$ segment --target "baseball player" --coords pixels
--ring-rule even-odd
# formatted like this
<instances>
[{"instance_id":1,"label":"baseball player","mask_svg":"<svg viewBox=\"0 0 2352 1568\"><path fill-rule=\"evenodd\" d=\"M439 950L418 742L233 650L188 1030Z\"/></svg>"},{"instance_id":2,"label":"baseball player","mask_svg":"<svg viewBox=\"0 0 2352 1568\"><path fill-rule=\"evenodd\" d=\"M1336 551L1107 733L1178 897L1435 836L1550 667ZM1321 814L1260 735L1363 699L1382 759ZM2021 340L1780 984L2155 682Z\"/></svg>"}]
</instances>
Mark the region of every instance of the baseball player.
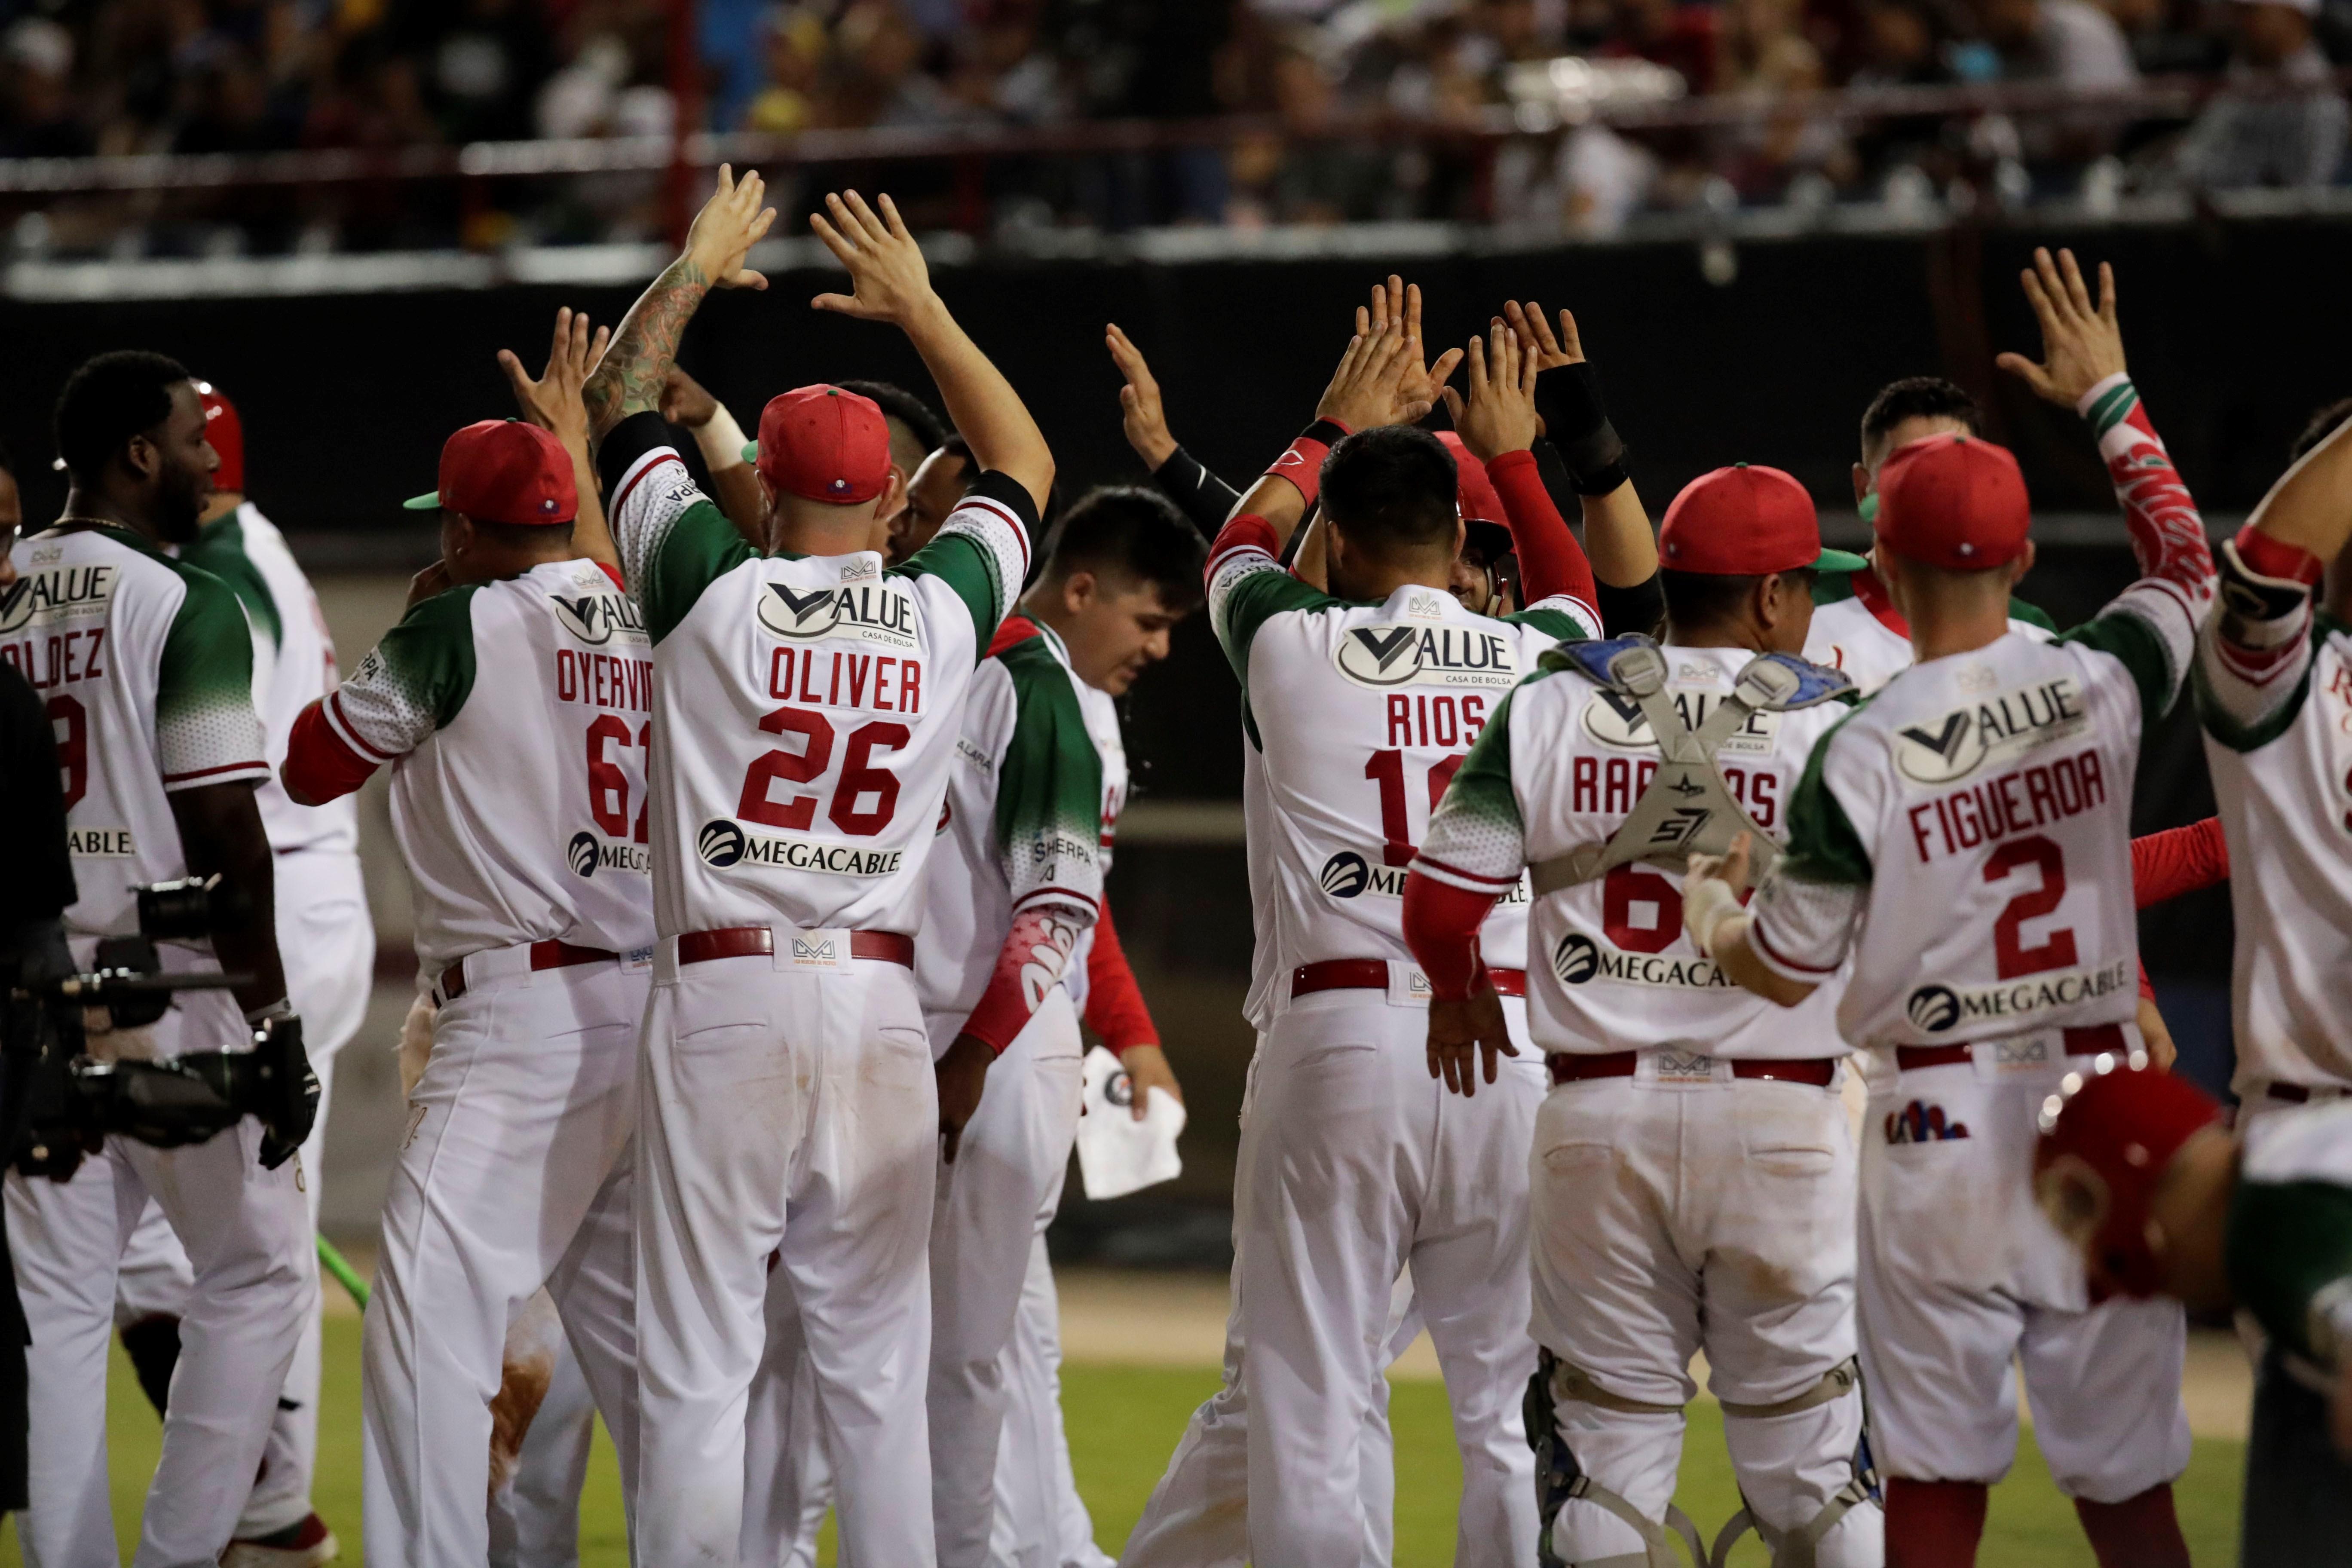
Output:
<instances>
[{"instance_id":1,"label":"baseball player","mask_svg":"<svg viewBox=\"0 0 2352 1568\"><path fill-rule=\"evenodd\" d=\"M187 876L221 876L239 908L216 919L211 943L155 942L166 972L220 968L252 977L235 990L184 991L152 1026L95 1035L93 1052L137 1058L236 1047L263 1019L290 1015L273 925L273 859L254 792L268 775L264 730L252 707L253 641L235 595L218 577L165 553L196 539L216 466L199 392L182 366L159 355L122 352L90 360L69 379L57 405L56 437L70 481L63 516L11 552L20 579L0 610L0 653L33 683L55 728L80 896L65 921L77 961L88 965L101 939L136 937L135 886ZM205 1142L164 1150L114 1138L67 1183L8 1174L5 1197L17 1282L30 1331L31 1507L18 1525L26 1562L43 1568L118 1563L107 1485L105 1381L120 1255L152 1196L193 1266L162 1449L133 1563L142 1567L214 1562L226 1547L247 1504L315 1291L299 1164L249 1120Z\"/></svg>"},{"instance_id":2,"label":"baseball player","mask_svg":"<svg viewBox=\"0 0 2352 1568\"><path fill-rule=\"evenodd\" d=\"M2237 945L2233 960L2233 1023L2239 1059L2233 1080L2250 1172L2273 1120L2352 1095L2352 1030L2341 1016L2341 978L2352 965L2352 405L2326 409L2299 443L2298 460L2221 552L2222 607L2205 628L2195 668L2197 701L2231 866ZM2315 1446L2296 1427L2314 1426L2313 1397L2288 1352L2318 1348L2264 1316L2275 1343L2260 1366L2246 1496L2245 1562L2261 1564L2318 1561L2316 1542L2329 1541L2338 1562L2352 1528L2345 1510L2345 1468L2295 1462ZM2338 1401L2338 1444L2352 1429ZM2329 1121L2343 1148L2341 1114Z\"/></svg>"},{"instance_id":3,"label":"baseball player","mask_svg":"<svg viewBox=\"0 0 2352 1568\"><path fill-rule=\"evenodd\" d=\"M1499 996L1482 976L1479 926L1535 866L1528 1030L1556 1086L1537 1118L1529 1172L1535 1335L1544 1352L1528 1404L1550 1426L1536 1433L1544 1561L1570 1563L1673 1562L1665 1527L1684 1532L1696 1561L1719 1561L1749 1521L1781 1560L1874 1567L1883 1559L1883 1524L1863 1449L1864 1413L1853 1352L1854 1160L1841 1097L1833 987L1821 987L1790 1017L1734 985L1684 937L1680 870L1661 859L1713 821L1727 844L1736 824L1776 843L1787 837L1787 806L1814 742L1849 711L1851 682L1796 658L1811 616L1811 575L1864 564L1822 546L1811 497L1783 471L1740 464L1694 480L1668 509L1659 536L1668 630L1664 648L1633 637L1549 653L1488 721L1434 816L1405 890L1404 932L1433 990L1427 1032L1430 1070L1467 1089L1482 1047L1489 1082L1510 1042ZM1689 1521L1672 1507L1694 1354L1704 1349L1746 1508L1706 1555Z\"/></svg>"},{"instance_id":4,"label":"baseball player","mask_svg":"<svg viewBox=\"0 0 2352 1568\"><path fill-rule=\"evenodd\" d=\"M734 1560L742 1521L746 1394L761 1358L769 1258L789 1274L815 1385L845 1555L915 1566L934 1562L923 1379L929 1342L927 1257L938 1137L959 1133L979 1101L991 1051L964 1035L934 1065L911 971L925 868L974 670L1023 579L1053 459L1026 409L932 292L920 252L890 203L832 196L813 226L851 272L855 293L819 296L816 307L900 326L922 357L982 472L936 540L889 572L867 542L888 469L887 429L872 401L821 384L782 395L761 413L758 465L777 555L758 554L691 484L654 409L683 328L713 283L763 284L740 261L772 220L759 176L724 170L681 255L635 304L587 389L618 544L655 647L655 690L666 728L653 765L657 945L647 1021L639 1214L641 1455L635 1551L646 1563Z\"/></svg>"},{"instance_id":5,"label":"baseball player","mask_svg":"<svg viewBox=\"0 0 2352 1568\"><path fill-rule=\"evenodd\" d=\"M1433 437L1401 426L1421 350L1394 319L1352 342L1309 429L1252 490L1213 549L1208 574L1212 625L1245 688L1247 730L1264 755L1284 993L1257 1068L1240 1273L1247 1338L1249 1542L1255 1562L1355 1565L1367 1545L1360 1503L1360 1432L1394 1279L1409 1263L1445 1373L1465 1471L1460 1536L1464 1561L1520 1562L1533 1543L1532 1484L1516 1401L1533 1355L1525 1327L1524 1208L1511 1201L1538 1087L1524 1069L1486 1100L1446 1103L1418 1070L1424 984L1404 950L1397 915L1404 872L1432 806L1502 695L1552 642L1597 631L1588 571L1577 597L1555 596L1500 623L1473 616L1447 591L1462 536L1453 462ZM1331 595L1309 588L1277 564L1283 541L1319 489ZM1474 399L1516 395L1533 437L1532 365L1524 372L1514 335L1496 329L1496 384L1473 355ZM1496 933L1498 963L1516 963L1518 930Z\"/></svg>"},{"instance_id":6,"label":"baseball player","mask_svg":"<svg viewBox=\"0 0 2352 1568\"><path fill-rule=\"evenodd\" d=\"M2169 1492L2190 1451L2179 1393L2185 1327L2170 1305L2115 1301L2091 1310L2079 1268L2032 1205L2031 1141L2039 1103L2069 1067L2139 1049L2128 814L2141 731L2178 696L2214 584L2203 529L2125 374L2111 277L2104 268L2095 306L2070 254L2027 275L2046 351L2030 382L2091 419L2116 484L2143 575L2088 624L2046 644L2009 629L2008 591L2032 562L2024 481L2008 452L1971 437L1938 435L1899 450L1881 470L1874 568L1906 622L1919 659L1819 742L1788 808L1790 841L1746 915L1736 904L1747 853L1694 858L1683 910L1694 940L1731 978L1784 1005L1800 1005L1851 960L1837 1016L1845 1040L1878 1054L1863 1160L1858 1318L1875 1456L1886 1475L1888 1560L1905 1567L1972 1563L1989 1488L2011 1464L2017 1433L2012 1357L2021 1361L2042 1448L2104 1562L2186 1563Z\"/></svg>"},{"instance_id":7,"label":"baseball player","mask_svg":"<svg viewBox=\"0 0 2352 1568\"><path fill-rule=\"evenodd\" d=\"M319 1115L302 1150L303 1190L314 1235L322 1181L322 1153L335 1058L365 1016L375 946L357 850L357 803L342 799L316 808L295 805L274 775L255 791L275 858L277 922L291 1004L305 1020L305 1046L320 1085ZM314 594L278 528L246 497L242 422L233 404L213 384L199 383L209 441L221 459L198 534L178 555L228 583L245 610L254 641L255 691L272 767L282 764L295 718L305 704L323 695L336 676L334 649ZM277 1414L257 1486L225 1560L230 1568L308 1568L333 1558L339 1543L310 1506L320 1384L320 1300L315 1249L310 1256L314 1309ZM179 1346L178 1326L193 1276L185 1255L158 1206L151 1203L125 1251L118 1280L117 1317L126 1350L151 1400L162 1412Z\"/></svg>"},{"instance_id":8,"label":"baseball player","mask_svg":"<svg viewBox=\"0 0 2352 1568\"><path fill-rule=\"evenodd\" d=\"M406 504L440 510L442 553L404 616L341 687L298 719L283 780L297 801L332 800L392 763L394 831L416 889L418 954L436 1002L431 1053L414 1089L385 1208L362 1351L364 1526L370 1560L392 1564L485 1561L492 1415L509 1321L545 1286L624 1460L625 1499L635 1447L631 1180L637 1043L652 933L645 780L652 708L647 637L638 615L573 523L583 509L571 458L554 436L522 421L482 421L455 433L442 449L437 489Z\"/></svg>"},{"instance_id":9,"label":"baseball player","mask_svg":"<svg viewBox=\"0 0 2352 1568\"><path fill-rule=\"evenodd\" d=\"M1845 671L1866 697L1914 660L1906 624L1875 575L1863 571L1818 574L1814 584L1816 609L1804 654L1809 661ZM1855 501L1866 523L1875 517L1879 472L1889 454L1916 440L1937 435L1982 436L1982 412L1967 391L1941 377L1917 376L1892 382L1875 395L1862 416L1860 458L1852 468ZM2011 628L2030 637L2053 637L2057 628L2040 609L2012 596L2008 612ZM2001 363L2022 362L2009 354Z\"/></svg>"},{"instance_id":10,"label":"baseball player","mask_svg":"<svg viewBox=\"0 0 2352 1568\"><path fill-rule=\"evenodd\" d=\"M2238 1310L2269 1339L2252 1413L2238 1561L2251 1568L2337 1568L2352 1560L2352 1106L2340 1098L2268 1110L2225 1131L2219 1105L2188 1080L2146 1068L2120 1066L2107 1072L2074 1075L2045 1103L2034 1171L2044 1213L2080 1250L2095 1291L2174 1297L2203 1315Z\"/></svg>"}]
</instances>

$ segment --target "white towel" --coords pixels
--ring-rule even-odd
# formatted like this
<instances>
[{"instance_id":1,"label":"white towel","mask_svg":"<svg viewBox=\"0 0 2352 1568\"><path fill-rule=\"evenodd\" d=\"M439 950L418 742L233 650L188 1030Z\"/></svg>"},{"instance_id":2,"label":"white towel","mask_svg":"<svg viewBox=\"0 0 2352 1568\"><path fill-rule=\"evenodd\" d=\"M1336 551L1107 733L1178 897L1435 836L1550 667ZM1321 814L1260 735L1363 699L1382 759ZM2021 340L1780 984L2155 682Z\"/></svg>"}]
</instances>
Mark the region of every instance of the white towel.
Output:
<instances>
[{"instance_id":1,"label":"white towel","mask_svg":"<svg viewBox=\"0 0 2352 1568\"><path fill-rule=\"evenodd\" d=\"M1186 1123L1183 1104L1163 1091L1150 1090L1145 1119L1138 1122L1131 1114L1133 1084L1116 1055L1097 1045L1088 1051L1083 1065L1084 1110L1076 1139L1084 1187L1090 1201L1120 1197L1179 1175L1182 1167L1176 1142Z\"/></svg>"}]
</instances>

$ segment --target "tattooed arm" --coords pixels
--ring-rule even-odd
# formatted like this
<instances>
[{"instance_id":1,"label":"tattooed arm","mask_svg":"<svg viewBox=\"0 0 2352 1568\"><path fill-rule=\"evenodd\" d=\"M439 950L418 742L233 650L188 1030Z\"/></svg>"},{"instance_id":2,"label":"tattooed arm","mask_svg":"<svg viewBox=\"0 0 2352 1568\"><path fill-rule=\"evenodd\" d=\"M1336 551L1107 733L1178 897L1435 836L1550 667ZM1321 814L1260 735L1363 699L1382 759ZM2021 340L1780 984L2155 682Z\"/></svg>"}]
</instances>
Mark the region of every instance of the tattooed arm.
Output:
<instances>
[{"instance_id":1,"label":"tattooed arm","mask_svg":"<svg viewBox=\"0 0 2352 1568\"><path fill-rule=\"evenodd\" d=\"M765 184L755 171L735 183L729 166L720 166L715 194L694 219L684 252L653 283L625 316L603 361L583 389L592 435L599 443L625 416L659 408L667 376L688 323L711 287L766 288L764 276L743 268L747 251L766 233L776 213L761 205Z\"/></svg>"}]
</instances>

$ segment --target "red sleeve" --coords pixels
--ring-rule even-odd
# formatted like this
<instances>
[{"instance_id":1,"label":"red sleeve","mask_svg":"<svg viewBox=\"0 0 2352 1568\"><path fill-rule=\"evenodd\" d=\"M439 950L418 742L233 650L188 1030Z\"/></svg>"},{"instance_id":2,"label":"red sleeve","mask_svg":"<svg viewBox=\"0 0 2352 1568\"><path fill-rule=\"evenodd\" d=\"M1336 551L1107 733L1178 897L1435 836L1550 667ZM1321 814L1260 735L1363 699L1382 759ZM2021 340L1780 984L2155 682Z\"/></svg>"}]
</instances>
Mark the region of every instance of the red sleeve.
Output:
<instances>
[{"instance_id":1,"label":"red sleeve","mask_svg":"<svg viewBox=\"0 0 2352 1568\"><path fill-rule=\"evenodd\" d=\"M2133 871L2137 907L2143 908L2226 881L2230 874L2227 847L2218 817L2209 817L2197 823L2135 838L2132 842Z\"/></svg>"},{"instance_id":2,"label":"red sleeve","mask_svg":"<svg viewBox=\"0 0 2352 1568\"><path fill-rule=\"evenodd\" d=\"M1088 967L1088 990L1085 1021L1117 1054L1141 1046L1159 1046L1161 1042L1117 935L1108 902L1097 916Z\"/></svg>"},{"instance_id":3,"label":"red sleeve","mask_svg":"<svg viewBox=\"0 0 2352 1568\"><path fill-rule=\"evenodd\" d=\"M1439 1000L1465 1001L1484 980L1485 969L1478 949L1477 931L1497 898L1494 895L1471 892L1423 875L1417 868L1408 873L1402 906L1403 933L1408 945Z\"/></svg>"},{"instance_id":4,"label":"red sleeve","mask_svg":"<svg viewBox=\"0 0 2352 1568\"><path fill-rule=\"evenodd\" d=\"M988 647L986 657L993 657L1039 633L1036 624L1027 616L1015 613L1001 623Z\"/></svg>"},{"instance_id":5,"label":"red sleeve","mask_svg":"<svg viewBox=\"0 0 2352 1568\"><path fill-rule=\"evenodd\" d=\"M2143 961L2138 963L2138 994L2142 1000L2152 1002L2156 999L2152 983Z\"/></svg>"},{"instance_id":6,"label":"red sleeve","mask_svg":"<svg viewBox=\"0 0 2352 1568\"><path fill-rule=\"evenodd\" d=\"M1590 563L1544 487L1533 452L1523 450L1499 454L1486 466L1487 474L1503 501L1521 569L1521 576L1528 605L1546 598L1566 595L1589 607L1597 603L1597 590Z\"/></svg>"},{"instance_id":7,"label":"red sleeve","mask_svg":"<svg viewBox=\"0 0 2352 1568\"><path fill-rule=\"evenodd\" d=\"M357 753L334 731L322 712L323 699L314 700L299 713L290 733L288 753L280 773L289 792L318 805L356 791L379 765Z\"/></svg>"},{"instance_id":8,"label":"red sleeve","mask_svg":"<svg viewBox=\"0 0 2352 1568\"><path fill-rule=\"evenodd\" d=\"M1018 1035L1051 990L1061 983L1066 962L1086 922L1060 902L1033 901L1015 910L987 986L960 1031L981 1039L995 1055L1001 1055Z\"/></svg>"},{"instance_id":9,"label":"red sleeve","mask_svg":"<svg viewBox=\"0 0 2352 1568\"><path fill-rule=\"evenodd\" d=\"M1204 568L1204 583L1213 584L1223 565L1236 552L1255 552L1272 558L1279 556L1280 547L1272 526L1261 516L1246 514L1231 519L1213 540Z\"/></svg>"}]
</instances>

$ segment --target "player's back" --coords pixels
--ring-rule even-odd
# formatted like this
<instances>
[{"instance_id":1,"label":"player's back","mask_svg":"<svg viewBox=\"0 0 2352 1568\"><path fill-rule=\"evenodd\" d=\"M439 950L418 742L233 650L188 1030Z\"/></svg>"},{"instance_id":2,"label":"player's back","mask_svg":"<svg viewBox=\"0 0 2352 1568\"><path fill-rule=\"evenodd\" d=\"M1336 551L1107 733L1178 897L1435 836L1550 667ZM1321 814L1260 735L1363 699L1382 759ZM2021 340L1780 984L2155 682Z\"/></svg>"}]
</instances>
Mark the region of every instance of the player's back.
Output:
<instances>
[{"instance_id":1,"label":"player's back","mask_svg":"<svg viewBox=\"0 0 2352 1568\"><path fill-rule=\"evenodd\" d=\"M1825 572L1817 575L1813 593L1814 609L1802 656L1810 661L1847 674L1864 697L1872 694L1915 661L1907 624L1873 571ZM2009 628L2033 640L2047 641L2056 633L2043 612L2012 596L2009 615Z\"/></svg>"},{"instance_id":2,"label":"player's back","mask_svg":"<svg viewBox=\"0 0 2352 1568\"><path fill-rule=\"evenodd\" d=\"M2133 782L2143 724L2143 681L2116 653L2070 638L2043 644L2012 631L1982 648L1919 664L1897 676L1834 731L1813 759L1830 802L1869 861L1868 902L1839 1017L1846 1038L1856 1045L1947 1044L2129 1023L2136 1013L2137 931L2129 844Z\"/></svg>"},{"instance_id":3,"label":"player's back","mask_svg":"<svg viewBox=\"0 0 2352 1568\"><path fill-rule=\"evenodd\" d=\"M1681 869L1633 860L1594 879L1537 896L1528 916L1530 1035L1546 1050L1592 1053L1676 1047L1731 1059L1822 1057L1835 1037L1836 986L1824 985L1791 1012L1740 988L1692 943L1682 924ZM1638 701L1575 670L1557 653L1511 696L1507 718L1508 766L1528 863L1538 864L1607 844L1632 813L1658 770L1660 746ZM1815 741L1852 710L1846 702L1823 700L1790 710L1751 713L1714 754L1724 782L1756 827L1785 843L1788 807ZM1696 731L1732 692L1738 674L1757 656L1746 649L1664 647L1669 694L1685 726Z\"/></svg>"},{"instance_id":4,"label":"player's back","mask_svg":"<svg viewBox=\"0 0 2352 1568\"><path fill-rule=\"evenodd\" d=\"M653 678L647 637L635 608L601 568L584 559L542 563L516 577L450 589L417 604L321 705L329 725L364 759L393 760L392 817L415 888L418 957L431 970L485 949L550 940L624 952L652 943L646 777L653 713Z\"/></svg>"},{"instance_id":5,"label":"player's back","mask_svg":"<svg viewBox=\"0 0 2352 1568\"><path fill-rule=\"evenodd\" d=\"M1248 626L1244 654L1250 732L1265 761L1265 841L1271 850L1280 970L1332 959L1375 958L1411 963L1401 929L1405 876L1437 802L1498 703L1559 636L1535 624L1477 616L1443 589L1407 584L1377 604L1349 604L1296 584L1288 605ZM1484 950L1496 968L1524 966L1525 885L1502 900L1482 931Z\"/></svg>"}]
</instances>

